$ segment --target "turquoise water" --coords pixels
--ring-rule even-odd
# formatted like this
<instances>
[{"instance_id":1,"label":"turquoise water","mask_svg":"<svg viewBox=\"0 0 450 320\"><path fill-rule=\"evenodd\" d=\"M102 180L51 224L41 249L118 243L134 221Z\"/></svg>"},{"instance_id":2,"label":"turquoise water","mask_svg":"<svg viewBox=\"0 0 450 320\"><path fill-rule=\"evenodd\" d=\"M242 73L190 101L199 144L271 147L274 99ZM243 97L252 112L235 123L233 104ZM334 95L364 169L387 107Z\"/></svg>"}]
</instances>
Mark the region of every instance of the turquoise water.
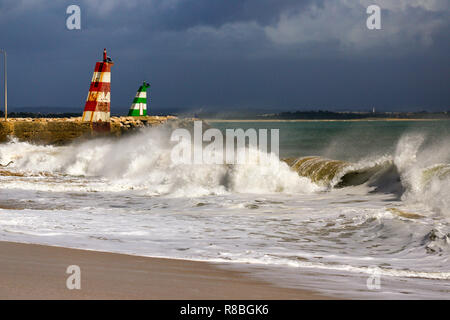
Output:
<instances>
[{"instance_id":1,"label":"turquoise water","mask_svg":"<svg viewBox=\"0 0 450 320\"><path fill-rule=\"evenodd\" d=\"M225 129L232 129L241 128L246 130L250 128L259 129L280 129L280 158L310 156L315 155L340 160L355 161L362 158L379 156L393 153L400 138L405 134L414 133L424 135L427 139L426 144L432 144L446 137L450 138L450 120L439 120L435 121L327 121L293 122L220 122L208 121L210 125L219 129L225 134Z\"/></svg>"}]
</instances>

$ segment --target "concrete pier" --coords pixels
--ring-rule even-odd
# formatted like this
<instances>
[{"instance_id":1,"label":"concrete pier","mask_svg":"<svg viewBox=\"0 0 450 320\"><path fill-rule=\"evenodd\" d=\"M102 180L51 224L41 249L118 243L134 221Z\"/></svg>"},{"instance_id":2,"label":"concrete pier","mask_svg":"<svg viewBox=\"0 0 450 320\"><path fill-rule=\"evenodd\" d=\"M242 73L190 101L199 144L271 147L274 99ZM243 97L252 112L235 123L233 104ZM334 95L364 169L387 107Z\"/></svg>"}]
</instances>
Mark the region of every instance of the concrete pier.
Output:
<instances>
[{"instance_id":1,"label":"concrete pier","mask_svg":"<svg viewBox=\"0 0 450 320\"><path fill-rule=\"evenodd\" d=\"M111 117L111 124L110 122L111 131L106 133L104 132L100 133L93 131L90 122L81 122L81 117L71 118L11 118L6 122L0 120L0 143L7 142L10 137L14 137L21 141L25 141L40 144L50 144L61 145L69 143L76 139L94 137L100 135L120 136L137 128L159 125L171 120L176 120L175 116L147 116L145 117Z\"/></svg>"}]
</instances>

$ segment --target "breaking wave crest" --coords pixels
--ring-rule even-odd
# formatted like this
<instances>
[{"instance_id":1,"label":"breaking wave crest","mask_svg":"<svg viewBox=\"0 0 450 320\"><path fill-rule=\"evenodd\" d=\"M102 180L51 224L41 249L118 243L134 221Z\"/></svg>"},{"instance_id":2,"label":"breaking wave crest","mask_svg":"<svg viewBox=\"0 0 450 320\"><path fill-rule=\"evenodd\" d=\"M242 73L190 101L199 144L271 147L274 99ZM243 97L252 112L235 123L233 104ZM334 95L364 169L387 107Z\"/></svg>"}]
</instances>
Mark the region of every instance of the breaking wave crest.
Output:
<instances>
[{"instance_id":1,"label":"breaking wave crest","mask_svg":"<svg viewBox=\"0 0 450 320\"><path fill-rule=\"evenodd\" d=\"M141 190L151 195L194 196L232 192L253 193L271 193L275 192L302 193L313 192L321 188L308 179L299 176L273 154L269 156L267 161L237 165L204 165L174 164L171 160L171 152L173 145L170 141L171 128L166 126L154 128L144 128L139 133L119 139L96 139L67 146L41 146L15 141L0 145L0 159L5 162L14 161L7 171L12 175L66 175L70 177L92 177L106 179L107 186L93 191L110 190ZM249 152L259 152L254 149Z\"/></svg>"},{"instance_id":2,"label":"breaking wave crest","mask_svg":"<svg viewBox=\"0 0 450 320\"><path fill-rule=\"evenodd\" d=\"M155 128L145 128L135 134L119 139L96 139L61 147L53 146L41 146L13 140L8 143L0 145L0 159L2 163L14 162L6 168L0 168L0 175L17 177L26 176L53 175L88 178L92 177L104 179L104 184L95 191L141 190L149 195L198 196L233 192L244 193L271 193L275 192L296 193L307 193L361 185L371 187L371 192L393 193L407 202L424 204L436 211L450 215L450 166L449 143L440 143L428 144L422 135L405 135L398 141L395 153L371 159L364 159L354 163L315 156L311 156L281 161L274 154L270 155L268 161L236 165L219 164L215 165L198 165L174 164L171 160L171 152L173 145L170 141L171 127L162 126ZM260 151L250 150L256 154Z\"/></svg>"},{"instance_id":3,"label":"breaking wave crest","mask_svg":"<svg viewBox=\"0 0 450 320\"><path fill-rule=\"evenodd\" d=\"M422 203L436 211L450 216L450 152L450 143L444 140L434 144L429 144L425 143L425 137L421 135L415 134L413 135L406 135L402 137L397 145L394 161L399 170L402 183L406 190L402 197L404 201L415 203Z\"/></svg>"},{"instance_id":4,"label":"breaking wave crest","mask_svg":"<svg viewBox=\"0 0 450 320\"><path fill-rule=\"evenodd\" d=\"M306 177L318 185L330 188L341 188L351 186L366 185L374 188L373 192L383 192L398 194L404 201L422 203L436 211L450 215L450 154L445 150L450 150L448 143L438 143L430 146L426 146L424 135L404 135L399 141L394 156L384 156L370 160L364 160L354 163L315 156L303 157L296 159L285 159L286 163L301 176Z\"/></svg>"},{"instance_id":5,"label":"breaking wave crest","mask_svg":"<svg viewBox=\"0 0 450 320\"><path fill-rule=\"evenodd\" d=\"M332 160L316 156L314 157L304 157L297 159L285 159L286 163L300 175L309 178L314 182L321 185L331 187L339 187L354 186L366 183L375 177L391 169L394 165L392 159L388 157L384 157L373 161L364 161L357 163L353 163L337 160Z\"/></svg>"}]
</instances>

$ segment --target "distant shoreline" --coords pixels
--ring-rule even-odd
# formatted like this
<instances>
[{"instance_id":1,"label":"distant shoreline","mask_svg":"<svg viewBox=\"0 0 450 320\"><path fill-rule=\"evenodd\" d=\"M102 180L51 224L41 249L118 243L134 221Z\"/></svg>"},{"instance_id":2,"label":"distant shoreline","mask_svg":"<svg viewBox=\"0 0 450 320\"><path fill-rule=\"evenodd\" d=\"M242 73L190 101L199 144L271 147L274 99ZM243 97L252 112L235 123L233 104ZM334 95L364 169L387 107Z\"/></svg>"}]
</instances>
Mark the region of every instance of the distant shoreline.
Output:
<instances>
[{"instance_id":1,"label":"distant shoreline","mask_svg":"<svg viewBox=\"0 0 450 320\"><path fill-rule=\"evenodd\" d=\"M380 122L384 121L449 121L450 119L419 119L421 118L410 119L404 118L400 119L396 118L391 118L373 119L367 118L369 119L229 119L231 120L223 119L203 119L204 121L211 122L353 122L376 121Z\"/></svg>"}]
</instances>

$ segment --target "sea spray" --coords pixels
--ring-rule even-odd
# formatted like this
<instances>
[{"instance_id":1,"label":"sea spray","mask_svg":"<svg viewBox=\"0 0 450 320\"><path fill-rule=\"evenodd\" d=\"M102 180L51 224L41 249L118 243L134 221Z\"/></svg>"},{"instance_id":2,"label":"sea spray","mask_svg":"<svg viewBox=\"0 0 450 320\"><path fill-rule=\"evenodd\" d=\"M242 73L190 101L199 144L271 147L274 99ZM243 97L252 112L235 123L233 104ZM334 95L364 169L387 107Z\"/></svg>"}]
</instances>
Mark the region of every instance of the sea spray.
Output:
<instances>
[{"instance_id":1,"label":"sea spray","mask_svg":"<svg viewBox=\"0 0 450 320\"><path fill-rule=\"evenodd\" d=\"M402 199L407 202L414 203L421 203L444 215L450 216L450 165L446 163L439 163L442 161L449 161L450 153L448 152L450 145L446 142L438 142L434 144L425 145L426 137L418 134L409 134L402 137L398 142L396 152L394 159L395 164L399 170L401 176L401 180L406 189Z\"/></svg>"}]
</instances>

